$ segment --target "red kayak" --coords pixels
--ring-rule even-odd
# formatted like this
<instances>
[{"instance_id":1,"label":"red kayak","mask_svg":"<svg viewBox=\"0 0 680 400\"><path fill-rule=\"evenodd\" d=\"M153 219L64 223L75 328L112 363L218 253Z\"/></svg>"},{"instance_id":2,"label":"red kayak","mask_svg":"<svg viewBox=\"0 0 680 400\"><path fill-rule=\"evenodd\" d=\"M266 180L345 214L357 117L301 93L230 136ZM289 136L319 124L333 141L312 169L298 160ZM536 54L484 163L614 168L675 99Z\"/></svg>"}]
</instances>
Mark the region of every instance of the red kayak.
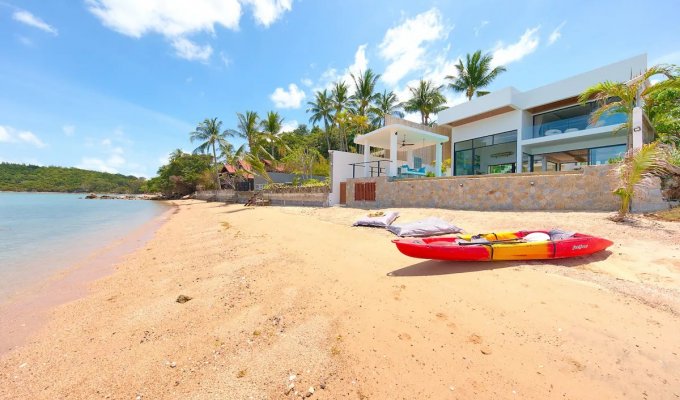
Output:
<instances>
[{"instance_id":1,"label":"red kayak","mask_svg":"<svg viewBox=\"0 0 680 400\"><path fill-rule=\"evenodd\" d=\"M393 240L400 252L408 256L426 259L457 261L490 261L513 260L535 260L568 258L589 255L604 250L614 243L603 238L577 233L550 235L550 231L521 231L519 232L505 232L474 235L461 235L454 237L408 238Z\"/></svg>"}]
</instances>

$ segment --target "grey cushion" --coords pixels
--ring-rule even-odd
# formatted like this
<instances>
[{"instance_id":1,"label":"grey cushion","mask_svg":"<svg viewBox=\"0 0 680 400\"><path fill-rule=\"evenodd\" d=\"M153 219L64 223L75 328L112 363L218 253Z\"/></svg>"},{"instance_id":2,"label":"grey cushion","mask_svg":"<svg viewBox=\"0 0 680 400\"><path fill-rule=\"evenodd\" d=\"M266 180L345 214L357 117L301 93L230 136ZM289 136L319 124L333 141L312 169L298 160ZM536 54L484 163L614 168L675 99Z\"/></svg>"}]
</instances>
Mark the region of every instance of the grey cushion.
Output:
<instances>
[{"instance_id":1,"label":"grey cushion","mask_svg":"<svg viewBox=\"0 0 680 400\"><path fill-rule=\"evenodd\" d=\"M548 232L548 233L550 237L550 240L556 241L557 240L562 240L570 238L574 236L575 232L564 231L559 229L553 229Z\"/></svg>"},{"instance_id":2,"label":"grey cushion","mask_svg":"<svg viewBox=\"0 0 680 400\"><path fill-rule=\"evenodd\" d=\"M393 225L386 227L389 231L399 236L403 237L407 236L416 237L433 236L461 232L462 230L458 227L448 222L436 217L431 217L426 219L399 225Z\"/></svg>"},{"instance_id":3,"label":"grey cushion","mask_svg":"<svg viewBox=\"0 0 680 400\"><path fill-rule=\"evenodd\" d=\"M399 213L395 211L385 212L378 211L378 212L369 213L369 214L361 218L354 223L353 226L364 226L381 227L383 228L389 226L399 215ZM374 215L381 213L383 215Z\"/></svg>"}]
</instances>

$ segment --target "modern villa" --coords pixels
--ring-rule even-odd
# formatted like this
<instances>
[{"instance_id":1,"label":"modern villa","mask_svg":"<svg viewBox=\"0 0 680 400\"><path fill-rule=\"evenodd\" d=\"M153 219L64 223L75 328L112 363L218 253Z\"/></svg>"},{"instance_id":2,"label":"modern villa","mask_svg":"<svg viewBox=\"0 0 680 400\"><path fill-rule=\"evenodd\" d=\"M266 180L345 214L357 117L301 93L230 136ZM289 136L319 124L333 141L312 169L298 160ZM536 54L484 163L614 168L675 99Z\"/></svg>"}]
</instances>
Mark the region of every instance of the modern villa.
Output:
<instances>
[{"instance_id":1,"label":"modern villa","mask_svg":"<svg viewBox=\"0 0 680 400\"><path fill-rule=\"evenodd\" d=\"M390 182L403 179L415 187L414 178L425 175L475 178L499 174L556 174L582 173L586 167L606 164L626 151L630 137L620 129L628 117L623 114L605 114L595 123L591 123L590 115L599 105L594 101L583 104L578 102L579 95L590 86L605 81L628 82L647 70L647 55L643 54L537 88L522 92L510 86L454 106L438 113L436 127L426 126L386 115L385 126L355 138L355 143L363 146L363 155L332 151L332 183L330 203L335 204L348 200L356 192L347 186L350 179L389 177ZM653 140L653 131L641 108L636 106L633 115L632 148ZM451 181L437 185L451 191ZM443 162L450 158L450 167ZM465 185L461 181L456 184L461 188Z\"/></svg>"}]
</instances>

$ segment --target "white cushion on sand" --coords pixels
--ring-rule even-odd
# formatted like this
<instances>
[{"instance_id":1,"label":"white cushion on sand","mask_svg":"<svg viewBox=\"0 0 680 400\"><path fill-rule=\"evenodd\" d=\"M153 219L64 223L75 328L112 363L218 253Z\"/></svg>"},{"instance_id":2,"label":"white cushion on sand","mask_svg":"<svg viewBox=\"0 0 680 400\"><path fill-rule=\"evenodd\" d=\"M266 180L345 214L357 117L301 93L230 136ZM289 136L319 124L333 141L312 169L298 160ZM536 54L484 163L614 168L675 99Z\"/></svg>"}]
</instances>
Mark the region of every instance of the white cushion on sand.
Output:
<instances>
[{"instance_id":1,"label":"white cushion on sand","mask_svg":"<svg viewBox=\"0 0 680 400\"><path fill-rule=\"evenodd\" d=\"M413 237L433 236L461 232L462 230L458 227L448 222L436 217L431 217L426 219L405 224L388 226L387 229L398 236L404 237L408 236Z\"/></svg>"},{"instance_id":2,"label":"white cushion on sand","mask_svg":"<svg viewBox=\"0 0 680 400\"><path fill-rule=\"evenodd\" d=\"M387 212L377 211L369 214L361 218L354 223L353 226L363 226L380 227L384 228L388 226L399 216L399 212L393 211Z\"/></svg>"}]
</instances>

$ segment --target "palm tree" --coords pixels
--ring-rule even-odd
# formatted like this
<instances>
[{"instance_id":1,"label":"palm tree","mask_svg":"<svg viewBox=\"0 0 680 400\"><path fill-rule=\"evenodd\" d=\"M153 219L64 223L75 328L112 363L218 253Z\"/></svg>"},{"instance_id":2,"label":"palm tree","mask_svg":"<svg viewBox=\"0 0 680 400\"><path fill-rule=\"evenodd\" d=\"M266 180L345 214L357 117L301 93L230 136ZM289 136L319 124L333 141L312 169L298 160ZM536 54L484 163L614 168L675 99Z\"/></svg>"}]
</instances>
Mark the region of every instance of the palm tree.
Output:
<instances>
[{"instance_id":1,"label":"palm tree","mask_svg":"<svg viewBox=\"0 0 680 400\"><path fill-rule=\"evenodd\" d=\"M178 148L179 149L177 149L170 153L169 157L169 161L171 161L171 162L180 158L185 155L184 151L183 150Z\"/></svg>"},{"instance_id":2,"label":"palm tree","mask_svg":"<svg viewBox=\"0 0 680 400\"><path fill-rule=\"evenodd\" d=\"M228 131L232 134L241 137L247 140L248 146L251 153L259 151L258 150L259 143L261 139L261 135L258 129L259 123L259 117L256 111L247 111L243 114L241 113L237 113L238 123L237 129Z\"/></svg>"},{"instance_id":3,"label":"palm tree","mask_svg":"<svg viewBox=\"0 0 680 400\"><path fill-rule=\"evenodd\" d=\"M666 172L680 173L680 168L673 166L669 161L669 153L667 148L657 142L653 142L638 149L629 149L625 154L621 162L618 163L615 170L619 180L618 186L613 193L620 197L621 201L621 205L617 216L613 219L618 222L623 221L630 209L630 205L635 193L635 188L643 184L647 178L660 175Z\"/></svg>"},{"instance_id":4,"label":"palm tree","mask_svg":"<svg viewBox=\"0 0 680 400\"><path fill-rule=\"evenodd\" d=\"M221 131L222 122L215 118L210 119L206 118L203 122L199 123L195 131L190 133L190 142L199 141L203 142L193 151L194 154L201 153L208 153L212 148L213 160L213 165L217 184L216 188L220 190L219 171L217 168L217 158L216 147L225 147L229 145L228 141L226 140L227 136L231 136L233 134L228 131Z\"/></svg>"},{"instance_id":5,"label":"palm tree","mask_svg":"<svg viewBox=\"0 0 680 400\"><path fill-rule=\"evenodd\" d=\"M347 151L348 147L345 132L339 128L342 128L337 122L338 117L350 107L350 99L348 95L348 88L345 82L339 81L334 84L334 88L332 90L332 102L334 111L333 120L336 122L341 141L341 150Z\"/></svg>"},{"instance_id":6,"label":"palm tree","mask_svg":"<svg viewBox=\"0 0 680 400\"><path fill-rule=\"evenodd\" d=\"M457 92L464 92L469 101L476 93L478 97L490 93L486 91L480 91L479 89L487 86L501 73L506 71L505 67L501 66L491 68L493 58L491 54L482 55L481 50L478 50L471 55L467 53L465 63L460 59L455 67L458 73L457 76L448 75L445 79L454 81L448 85L452 89Z\"/></svg>"},{"instance_id":7,"label":"palm tree","mask_svg":"<svg viewBox=\"0 0 680 400\"><path fill-rule=\"evenodd\" d=\"M266 118L260 123L264 140L270 144L270 154L274 157L274 148L280 141L279 135L282 127L283 119L278 112L269 111Z\"/></svg>"},{"instance_id":8,"label":"palm tree","mask_svg":"<svg viewBox=\"0 0 680 400\"><path fill-rule=\"evenodd\" d=\"M628 135L628 148L632 148L632 116L634 108L644 103L649 107L653 102L652 95L666 89L673 88L680 88L680 78L674 75L674 68L666 65L657 65L649 68L645 73L626 82L617 82L607 81L596 84L585 90L579 97L579 101L584 104L593 99L597 101L599 107L590 115L590 123L595 124L604 116L623 112L627 117L626 122L618 131L626 131ZM656 75L663 75L668 79L650 86L647 80Z\"/></svg>"},{"instance_id":9,"label":"palm tree","mask_svg":"<svg viewBox=\"0 0 680 400\"><path fill-rule=\"evenodd\" d=\"M316 91L315 101L306 103L311 107L307 109L307 111L313 113L309 120L313 125L323 120L324 126L324 132L328 150L331 150L329 126L333 119L333 101L325 88L323 91Z\"/></svg>"},{"instance_id":10,"label":"palm tree","mask_svg":"<svg viewBox=\"0 0 680 400\"><path fill-rule=\"evenodd\" d=\"M391 91L384 90L383 93L378 93L376 97L375 105L371 108L370 112L376 116L372 121L373 124L377 126L384 126L385 120L385 115L390 114L402 118L404 117L404 113L400 111L401 106L395 93Z\"/></svg>"},{"instance_id":11,"label":"palm tree","mask_svg":"<svg viewBox=\"0 0 680 400\"><path fill-rule=\"evenodd\" d=\"M350 75L354 83L354 93L351 97L352 102L354 103L355 109L357 115L366 116L369 111L371 104L376 101L378 94L375 93L375 89L377 81L381 75L379 74L375 74L371 69L367 69L364 73L359 75L357 79L354 74L350 74Z\"/></svg>"},{"instance_id":12,"label":"palm tree","mask_svg":"<svg viewBox=\"0 0 680 400\"><path fill-rule=\"evenodd\" d=\"M441 93L442 86L434 86L432 82L421 79L417 87L408 87L413 97L403 104L404 110L408 112L420 112L421 116L421 123L424 125L430 125L430 114L439 112L445 109L446 98Z\"/></svg>"}]
</instances>

